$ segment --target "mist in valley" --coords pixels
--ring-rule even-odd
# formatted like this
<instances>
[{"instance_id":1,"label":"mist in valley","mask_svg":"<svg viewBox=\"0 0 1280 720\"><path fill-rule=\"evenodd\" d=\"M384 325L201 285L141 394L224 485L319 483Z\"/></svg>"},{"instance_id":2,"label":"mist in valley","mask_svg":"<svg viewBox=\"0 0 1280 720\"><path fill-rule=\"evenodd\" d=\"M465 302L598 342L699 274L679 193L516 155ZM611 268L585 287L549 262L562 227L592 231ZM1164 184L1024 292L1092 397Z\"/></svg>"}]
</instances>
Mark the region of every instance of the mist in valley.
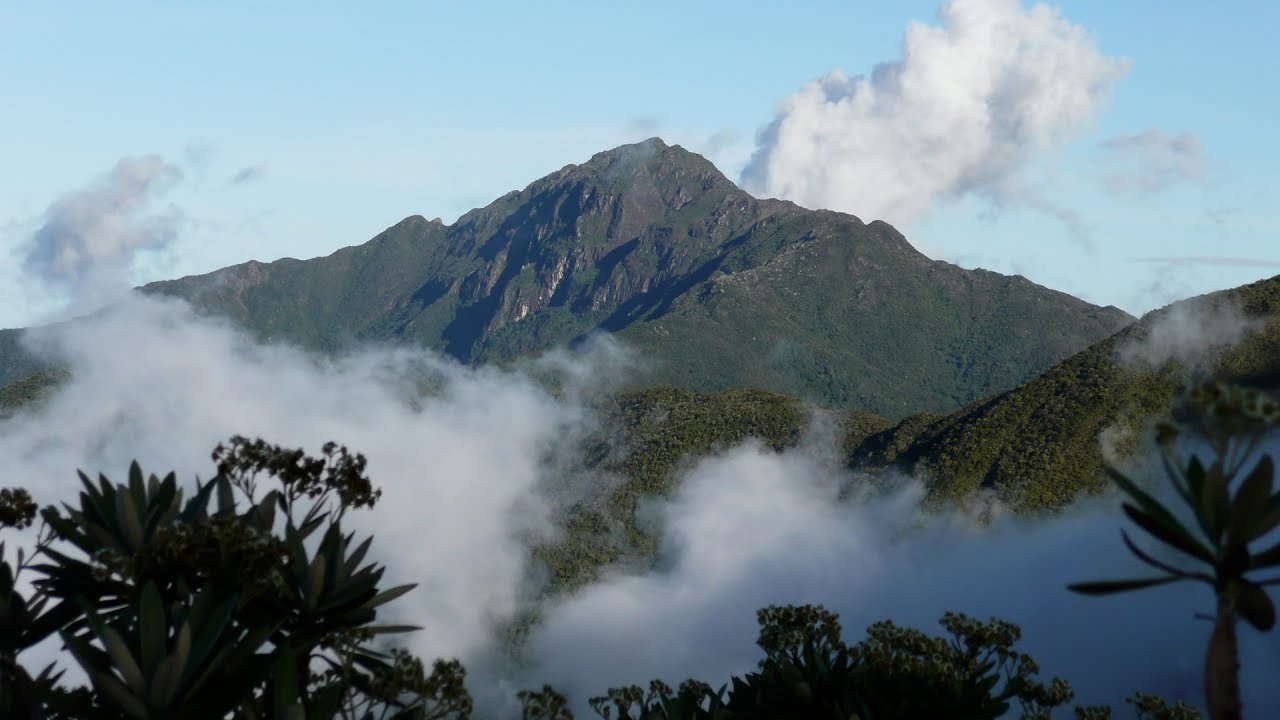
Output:
<instances>
[{"instance_id":1,"label":"mist in valley","mask_svg":"<svg viewBox=\"0 0 1280 720\"><path fill-rule=\"evenodd\" d=\"M388 566L387 582L420 584L388 609L392 618L424 627L397 639L425 658L460 657L480 707L501 715L512 707L515 691L549 682L569 695L581 717L592 716L584 701L611 686L695 677L717 686L755 667L755 610L768 604L819 603L840 614L847 641L856 642L867 625L884 618L933 633L946 609L1021 624L1024 649L1040 662L1043 677L1062 676L1074 683L1078 702L1114 704L1138 689L1198 704L1203 653L1211 624L1195 617L1214 609L1210 589L1188 584L1099 599L1068 593L1068 582L1147 574L1120 545L1121 513L1113 496L1083 500L1053 518L1023 519L990 507L985 525L970 511L922 513L923 479L903 477L887 486L853 475L837 454L834 430L819 423L797 447L777 454L752 441L685 465L672 496L643 504L640 513L662 540L653 566L618 568L571 594L544 599L545 572L530 559L529 547L559 538L555 519L579 502L595 502L620 480L579 460L581 442L600 430L599 404L621 379L646 363L605 338L577 354L558 353L506 370L464 367L426 351L373 347L332 359L254 342L225 322L199 317L179 302L133 297L91 318L30 333L28 344L69 367L71 379L50 397L0 424L0 453L8 459L6 483L27 486L42 504L72 500L79 489L76 468L121 480L133 458L149 473L175 472L187 484L214 474L209 450L235 433L314 451L331 439L368 456L368 474L385 493L375 509L349 514L348 527L375 536L373 555ZM1271 680L1280 669L1280 643L1242 628L1243 693L1251 713L1280 710ZM503 657L503 628L530 611L539 616L520 664Z\"/></svg>"}]
</instances>

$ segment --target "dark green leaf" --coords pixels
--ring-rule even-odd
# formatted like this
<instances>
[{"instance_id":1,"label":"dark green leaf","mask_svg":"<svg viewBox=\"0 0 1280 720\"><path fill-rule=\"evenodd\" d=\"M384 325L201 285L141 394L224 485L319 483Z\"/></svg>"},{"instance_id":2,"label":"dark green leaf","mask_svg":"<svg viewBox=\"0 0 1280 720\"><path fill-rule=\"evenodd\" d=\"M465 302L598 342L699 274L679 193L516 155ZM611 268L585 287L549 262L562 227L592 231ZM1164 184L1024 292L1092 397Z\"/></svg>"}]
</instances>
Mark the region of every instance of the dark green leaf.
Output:
<instances>
[{"instance_id":1,"label":"dark green leaf","mask_svg":"<svg viewBox=\"0 0 1280 720\"><path fill-rule=\"evenodd\" d=\"M387 634L396 634L417 631L423 629L421 626L409 625L383 625L381 626L367 626L361 629L369 632L374 635Z\"/></svg>"},{"instance_id":2,"label":"dark green leaf","mask_svg":"<svg viewBox=\"0 0 1280 720\"><path fill-rule=\"evenodd\" d=\"M329 513L325 512L318 515L304 522L298 530L300 536L304 539L310 536L315 530L319 528L328 517Z\"/></svg>"},{"instance_id":3,"label":"dark green leaf","mask_svg":"<svg viewBox=\"0 0 1280 720\"><path fill-rule=\"evenodd\" d=\"M363 605L364 608L373 609L391 601L405 594L415 588L418 584L414 583L399 586L389 589L380 593Z\"/></svg>"},{"instance_id":4,"label":"dark green leaf","mask_svg":"<svg viewBox=\"0 0 1280 720\"><path fill-rule=\"evenodd\" d=\"M192 643L190 655L183 679L185 681L190 680L193 673L200 668L207 658L217 652L220 646L219 641L228 625L235 605L234 597L223 603L206 618L200 618L201 622L197 623L196 618L191 618L192 627L195 637ZM212 589L207 589L201 594L208 593L206 603L211 602Z\"/></svg>"},{"instance_id":5,"label":"dark green leaf","mask_svg":"<svg viewBox=\"0 0 1280 720\"><path fill-rule=\"evenodd\" d=\"M163 605L158 589L153 582L148 582L141 593L139 611L139 627L142 656L142 668L145 676L149 678L153 676L164 655L168 628Z\"/></svg>"},{"instance_id":6,"label":"dark green leaf","mask_svg":"<svg viewBox=\"0 0 1280 720\"><path fill-rule=\"evenodd\" d=\"M292 646L287 642L278 649L275 663L273 703L275 717L280 718L284 717L289 708L298 701L299 683L297 664L297 657Z\"/></svg>"},{"instance_id":7,"label":"dark green leaf","mask_svg":"<svg viewBox=\"0 0 1280 720\"><path fill-rule=\"evenodd\" d=\"M1078 583L1069 585L1068 589L1073 592L1088 595L1104 595L1130 591L1167 584L1184 579L1177 577L1161 577L1156 578Z\"/></svg>"},{"instance_id":8,"label":"dark green leaf","mask_svg":"<svg viewBox=\"0 0 1280 720\"><path fill-rule=\"evenodd\" d=\"M1241 581L1237 596L1237 609L1241 617L1257 629L1264 632L1268 631L1275 625L1276 615L1274 605L1264 589L1256 584L1246 581Z\"/></svg>"},{"instance_id":9,"label":"dark green leaf","mask_svg":"<svg viewBox=\"0 0 1280 720\"><path fill-rule=\"evenodd\" d=\"M106 696L115 701L118 706L130 716L139 720L146 720L149 716L146 706L142 701L113 675L105 672L91 673L91 678L95 686L104 691Z\"/></svg>"},{"instance_id":10,"label":"dark green leaf","mask_svg":"<svg viewBox=\"0 0 1280 720\"><path fill-rule=\"evenodd\" d=\"M203 484L197 483L197 492L188 502L181 514L180 519L183 522L189 523L195 520L207 507L208 501L217 484L211 481Z\"/></svg>"},{"instance_id":11,"label":"dark green leaf","mask_svg":"<svg viewBox=\"0 0 1280 720\"><path fill-rule=\"evenodd\" d=\"M172 703L179 689L179 684L184 668L183 659L175 652L167 656L159 663L155 673L151 680L150 702L154 708L164 708Z\"/></svg>"},{"instance_id":12,"label":"dark green leaf","mask_svg":"<svg viewBox=\"0 0 1280 720\"><path fill-rule=\"evenodd\" d=\"M170 522L179 509L177 505L177 490L176 483L167 478L159 483L157 491L152 495L151 504L148 508L145 523L147 532L152 533L163 524L167 517Z\"/></svg>"},{"instance_id":13,"label":"dark green leaf","mask_svg":"<svg viewBox=\"0 0 1280 720\"><path fill-rule=\"evenodd\" d=\"M142 471L136 460L131 462L128 474L128 484L129 492L136 509L140 512L146 508L147 502L147 494Z\"/></svg>"},{"instance_id":14,"label":"dark green leaf","mask_svg":"<svg viewBox=\"0 0 1280 720\"><path fill-rule=\"evenodd\" d=\"M1280 542L1277 543L1257 553L1252 555L1249 564L1250 568L1257 568L1272 567L1280 564Z\"/></svg>"},{"instance_id":15,"label":"dark green leaf","mask_svg":"<svg viewBox=\"0 0 1280 720\"><path fill-rule=\"evenodd\" d=\"M1273 487L1274 467L1270 456L1264 455L1252 471L1241 484L1232 504L1230 521L1228 527L1228 536L1237 542L1248 542L1267 532L1268 509Z\"/></svg>"},{"instance_id":16,"label":"dark green leaf","mask_svg":"<svg viewBox=\"0 0 1280 720\"><path fill-rule=\"evenodd\" d=\"M115 628L108 626L102 626L98 631L99 639L109 654L115 669L135 693L144 693L146 686L146 679L132 651L121 634Z\"/></svg>"},{"instance_id":17,"label":"dark green leaf","mask_svg":"<svg viewBox=\"0 0 1280 720\"><path fill-rule=\"evenodd\" d=\"M1172 547L1210 564L1215 564L1215 559L1213 554L1193 539L1187 531L1170 518L1171 524L1159 520L1139 510L1126 502L1122 508L1126 515L1142 528L1154 537Z\"/></svg>"},{"instance_id":18,"label":"dark green leaf","mask_svg":"<svg viewBox=\"0 0 1280 720\"><path fill-rule=\"evenodd\" d=\"M229 480L223 475L219 475L213 481L217 487L217 506L219 514L232 513L235 509L235 500L232 487Z\"/></svg>"},{"instance_id":19,"label":"dark green leaf","mask_svg":"<svg viewBox=\"0 0 1280 720\"><path fill-rule=\"evenodd\" d=\"M1209 526L1208 534L1212 541L1219 543L1226 528L1227 518L1230 509L1229 480L1224 473L1221 461L1217 461L1211 466L1205 475L1204 496L1202 500L1202 508Z\"/></svg>"},{"instance_id":20,"label":"dark green leaf","mask_svg":"<svg viewBox=\"0 0 1280 720\"><path fill-rule=\"evenodd\" d=\"M1271 496L1266 503L1263 520L1260 522L1257 534L1252 539L1257 539L1268 533L1280 525L1280 492Z\"/></svg>"},{"instance_id":21,"label":"dark green leaf","mask_svg":"<svg viewBox=\"0 0 1280 720\"><path fill-rule=\"evenodd\" d=\"M337 714L346 690L342 683L333 682L317 690L312 693L310 712L308 714L308 720L331 720Z\"/></svg>"},{"instance_id":22,"label":"dark green leaf","mask_svg":"<svg viewBox=\"0 0 1280 720\"><path fill-rule=\"evenodd\" d=\"M1184 536L1179 542L1188 542L1193 546L1198 546L1191 535L1165 506L1143 490L1135 483L1114 467L1107 466L1106 471L1109 477L1146 512L1145 513L1161 525L1178 534Z\"/></svg>"}]
</instances>

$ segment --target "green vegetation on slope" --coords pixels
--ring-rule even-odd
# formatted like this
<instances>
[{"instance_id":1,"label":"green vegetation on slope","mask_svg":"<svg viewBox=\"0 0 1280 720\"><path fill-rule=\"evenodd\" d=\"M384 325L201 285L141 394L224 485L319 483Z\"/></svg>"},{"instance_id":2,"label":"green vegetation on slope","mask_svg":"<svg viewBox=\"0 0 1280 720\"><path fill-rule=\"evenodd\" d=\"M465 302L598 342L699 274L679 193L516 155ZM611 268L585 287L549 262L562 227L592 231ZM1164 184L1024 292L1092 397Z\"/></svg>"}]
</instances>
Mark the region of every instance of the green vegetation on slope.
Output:
<instances>
[{"instance_id":1,"label":"green vegetation on slope","mask_svg":"<svg viewBox=\"0 0 1280 720\"><path fill-rule=\"evenodd\" d=\"M593 581L606 565L626 561L649 562L657 551L657 538L640 523L636 513L642 501L667 497L675 488L676 472L698 458L733 447L753 437L776 451L797 443L808 422L811 409L795 399L757 390L736 390L717 393L698 393L681 389L664 387L618 394L615 407L606 416L601 436L592 441L601 450L593 458L594 469L615 476L618 483L600 505L576 507L563 521L567 532L562 542L537 548L534 555L549 567L552 591L568 591Z\"/></svg>"},{"instance_id":2,"label":"green vegetation on slope","mask_svg":"<svg viewBox=\"0 0 1280 720\"><path fill-rule=\"evenodd\" d=\"M815 414L824 414L842 427L843 449L851 466L866 472L900 471L925 476L934 501L965 501L981 488L993 488L1015 511L1035 512L1060 508L1080 494L1100 492L1105 486L1099 436L1107 428L1118 427L1119 451L1134 449L1143 421L1169 404L1188 370L1175 361L1156 368L1127 367L1115 358L1118 346L1143 340L1170 307L1064 361L1021 388L973 404L953 414L915 414L897 422L863 409L836 415L795 398L759 390L693 391L670 386L623 392L601 413L601 431L581 448L588 470L614 478L612 489L597 502L576 507L562 519L569 532L561 542L536 550L549 567L553 587L570 590L594 579L602 567L619 562L648 562L656 551L655 538L636 517L643 500L669 496L678 471L699 458L755 437L776 451L796 444ZM1187 302L1205 305L1229 303L1260 323L1244 343L1217 354L1213 369L1225 379L1275 385L1280 378L1280 279L1276 278ZM0 390L0 414L47 391L64 376L45 373Z\"/></svg>"},{"instance_id":3,"label":"green vegetation on slope","mask_svg":"<svg viewBox=\"0 0 1280 720\"><path fill-rule=\"evenodd\" d=\"M712 391L740 386L761 387L833 408L864 408L895 419L920 411L951 412L974 400L1020 385L1060 360L1119 329L1128 319L1018 278L979 270L967 271L922 257L894 228L880 221L865 225L845 214L819 212L778 215L759 224L741 246L727 253L717 272L694 290L677 298L666 314L633 323L620 334L657 362L657 382Z\"/></svg>"},{"instance_id":4,"label":"green vegetation on slope","mask_svg":"<svg viewBox=\"0 0 1280 720\"><path fill-rule=\"evenodd\" d=\"M956 500L968 497L981 488L994 488L1018 512L1060 508L1081 493L1097 492L1106 486L1099 436L1109 429L1118 440L1118 452L1132 451L1145 421L1168 405L1190 372L1197 369L1228 381L1280 388L1280 281L1278 277L1188 300L1146 315L1140 322L1053 367L1028 384L945 416L916 415L864 440L849 454L852 464L866 468L893 467L901 471L926 473L935 499ZM1216 308L1236 309L1255 325L1243 341L1210 355L1207 365L1195 369L1174 358L1155 368L1125 363L1116 354L1125 345L1148 340L1153 328L1172 313L1195 312L1204 317L1214 317Z\"/></svg>"},{"instance_id":5,"label":"green vegetation on slope","mask_svg":"<svg viewBox=\"0 0 1280 720\"><path fill-rule=\"evenodd\" d=\"M0 334L0 388L24 378L39 371L48 369L47 363L28 351L21 342L22 329L1 329Z\"/></svg>"},{"instance_id":6,"label":"green vegetation on slope","mask_svg":"<svg viewBox=\"0 0 1280 720\"><path fill-rule=\"evenodd\" d=\"M1280 276L1272 279L1190 300L1159 312L1055 366L1021 388L975 403L951 415L915 414L896 423L863 409L838 416L848 463L860 473L900 472L925 477L934 503L965 502L981 489L994 489L1013 511L1032 513L1058 510L1080 495L1100 492L1107 487L1099 435L1111 428L1119 456L1136 450L1145 423L1168 407L1191 370L1175 359L1154 368L1126 364L1117 358L1117 348L1148 339L1151 329L1170 313L1226 307L1237 309L1254 323L1254 330L1240 343L1213 354L1204 370L1228 381L1280 388ZM620 414L607 426L618 429L605 442L624 453L600 464L620 476L621 483L604 507L585 509L567 521L570 532L562 543L538 551L551 568L556 583L571 588L593 579L604 564L625 560L644 562L656 552L653 538L636 522L636 507L644 498L668 496L677 470L694 460L753 437L777 451L796 444L813 414L825 411L792 398L761 391L692 392L668 387L619 395Z\"/></svg>"},{"instance_id":7,"label":"green vegetation on slope","mask_svg":"<svg viewBox=\"0 0 1280 720\"><path fill-rule=\"evenodd\" d=\"M12 416L21 410L31 410L37 408L41 400L49 396L56 388L69 379L69 374L65 369L55 368L39 371L0 388L0 419L4 419Z\"/></svg>"},{"instance_id":8,"label":"green vegetation on slope","mask_svg":"<svg viewBox=\"0 0 1280 720\"><path fill-rule=\"evenodd\" d=\"M1098 492L1105 486L1099 435L1110 430L1120 453L1134 449L1144 420L1167 405L1190 370L1176 359L1154 368L1123 363L1116 357L1120 348L1147 340L1153 328L1171 313L1194 308L1232 307L1250 319L1254 327L1242 343L1218 351L1205 369L1228 381L1271 387L1280 386L1280 276L1268 280L1186 301L1160 311L1056 365L1022 387L981 400L951 414L918 413L894 422L864 408L846 411L844 451L853 467L871 471L895 470L927 477L935 501L965 500L982 488L994 489L1016 511L1042 511L1063 507L1079 494ZM682 460L699 457L754 436L776 449L794 442L817 407L796 398L759 390L694 391L669 387L623 392L605 418L609 431L589 451L598 467L624 479L607 509L586 509L573 522L599 536L615 539L593 549L589 565L622 555L622 547L649 542L633 523L634 508L640 498L669 492L672 472ZM39 373L0 390L0 412L10 412L66 377L57 373ZM727 349L706 359L712 372L728 353ZM557 567L556 575L563 580L575 576L576 570ZM620 521L630 538L618 540L614 528ZM609 454L624 447L623 455Z\"/></svg>"}]
</instances>

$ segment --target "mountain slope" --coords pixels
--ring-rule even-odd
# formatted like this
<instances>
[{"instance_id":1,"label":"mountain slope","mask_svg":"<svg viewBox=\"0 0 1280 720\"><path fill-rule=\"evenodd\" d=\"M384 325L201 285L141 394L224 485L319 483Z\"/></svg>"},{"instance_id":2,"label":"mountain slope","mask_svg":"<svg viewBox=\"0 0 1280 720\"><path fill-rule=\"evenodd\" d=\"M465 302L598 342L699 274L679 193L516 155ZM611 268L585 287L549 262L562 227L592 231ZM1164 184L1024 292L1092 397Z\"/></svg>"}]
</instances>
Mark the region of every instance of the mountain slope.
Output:
<instances>
[{"instance_id":1,"label":"mountain slope","mask_svg":"<svg viewBox=\"0 0 1280 720\"><path fill-rule=\"evenodd\" d=\"M19 329L0 329L0 388L28 377L34 374L48 369L48 363L27 350L21 340L23 331Z\"/></svg>"},{"instance_id":2,"label":"mountain slope","mask_svg":"<svg viewBox=\"0 0 1280 720\"><path fill-rule=\"evenodd\" d=\"M598 154L582 165L571 165L461 217L452 226L411 216L366 243L318 259L247 263L204 275L148 285L143 292L183 297L204 312L231 317L260 338L287 341L322 351L338 351L363 341L402 342L433 348L468 363L505 362L604 330L636 346L649 368L638 384L673 384L701 391L752 385L825 405L864 407L895 419L922 410L949 412L985 395L1010 389L1132 321L1122 310L1097 307L1024 280L928 260L885 222L864 223L850 215L805 210L787 202L753 199L697 155L654 139Z\"/></svg>"},{"instance_id":3,"label":"mountain slope","mask_svg":"<svg viewBox=\"0 0 1280 720\"><path fill-rule=\"evenodd\" d=\"M1142 423L1153 414L1164 412L1191 372L1202 371L1224 380L1280 390L1280 275L1259 282L1183 301L1145 315L1139 322L1060 363L1020 388L974 403L950 416L915 415L890 428L852 439L848 447L852 464L874 468L891 467L910 472L923 472L930 480L935 498L962 498L983 487L996 489L1017 511L1061 507L1079 493L1099 490L1105 486L1100 436L1107 430L1120 456L1136 448ZM1123 359L1127 351L1146 343L1168 341L1158 336L1173 329L1189 332L1189 318L1200 318L1204 334L1218 333L1238 315L1249 324L1239 341L1223 348L1169 359L1154 366Z\"/></svg>"},{"instance_id":4,"label":"mountain slope","mask_svg":"<svg viewBox=\"0 0 1280 720\"><path fill-rule=\"evenodd\" d=\"M978 401L950 415L920 413L895 422L861 409L843 414L843 442L850 466L871 472L902 471L925 476L934 500L964 500L981 488L993 488L1017 512L1034 512L1060 508L1078 495L1104 489L1099 434L1113 426L1131 433L1116 448L1122 452L1136 448L1135 432L1150 415L1163 412L1190 368L1188 361L1171 360L1154 367L1136 366L1118 359L1124 349L1156 340L1163 327L1187 325L1181 321L1197 310L1201 319L1240 313L1251 323L1241 342L1201 357L1203 368L1227 380L1280 390L1280 275L1264 281L1178 303L1145 316L1142 320L1058 364L1024 386ZM642 499L671 492L677 471L693 460L754 437L776 450L796 445L816 413L834 422L840 417L786 396L749 390L697 393L673 387L620 393L602 414L598 436L583 444L581 461L589 468L615 472L622 480L597 504L579 506L560 520L568 532L562 541L539 547L534 554L549 565L553 585L566 590L593 579L605 565L616 562L645 561L656 551L655 538L640 525L635 512ZM0 390L0 418L38 399L63 377L45 374Z\"/></svg>"},{"instance_id":5,"label":"mountain slope","mask_svg":"<svg viewBox=\"0 0 1280 720\"><path fill-rule=\"evenodd\" d=\"M572 165L459 218L451 227L413 216L387 229L368 243L310 261L282 260L272 264L248 263L206 275L150 285L146 291L180 296L211 312L231 316L264 337L283 337L310 347L333 350L356 340L405 340L436 348L466 362L502 359L546 345L537 338L548 334L563 342L597 326L615 330L627 324L627 316L665 298L752 223L787 206L777 202L760 203L744 194L701 157L653 141L598 154L581 167Z\"/></svg>"},{"instance_id":6,"label":"mountain slope","mask_svg":"<svg viewBox=\"0 0 1280 720\"><path fill-rule=\"evenodd\" d=\"M896 423L861 409L843 414L843 445L850 464L859 471L911 473L926 479L932 501L965 501L981 488L992 488L1016 513L1059 510L1077 496L1106 489L1100 435L1112 428L1114 449L1122 458L1138 449L1142 426L1150 417L1164 413L1194 365L1224 380L1280 391L1280 275L1264 281L1184 301L1148 314L1139 322L1056 365L1023 387L976 402L950 415L919 413ZM783 396L747 391L696 393L668 388L654 388L617 396L618 416L605 426L621 428L612 444L623 453L611 466L624 479L604 502L563 519L567 534L561 542L538 548L535 554L549 565L554 587L569 590L595 578L609 562L644 562L658 551L654 540L637 522L636 507L645 498L672 492L678 470L696 459L754 437L775 450L796 446L815 414L834 421L833 415ZM1238 314L1247 319L1249 328L1241 339L1230 346L1145 367L1120 358L1143 343L1161 343L1160 334L1172 327L1186 331L1196 325L1188 317L1207 321L1206 333Z\"/></svg>"},{"instance_id":7,"label":"mountain slope","mask_svg":"<svg viewBox=\"0 0 1280 720\"><path fill-rule=\"evenodd\" d=\"M1024 280L981 270L970 271L925 258L886 222L863 225L855 218L829 211L773 216L753 228L749 242L727 254L718 274L675 301L666 317L629 326L620 336L670 363L659 379L667 383L709 391L751 385L829 406L866 408L894 418L923 410L951 411L977 398L1015 387L1087 343L1089 334L1125 324L1118 314ZM763 261L750 255L768 249Z\"/></svg>"}]
</instances>

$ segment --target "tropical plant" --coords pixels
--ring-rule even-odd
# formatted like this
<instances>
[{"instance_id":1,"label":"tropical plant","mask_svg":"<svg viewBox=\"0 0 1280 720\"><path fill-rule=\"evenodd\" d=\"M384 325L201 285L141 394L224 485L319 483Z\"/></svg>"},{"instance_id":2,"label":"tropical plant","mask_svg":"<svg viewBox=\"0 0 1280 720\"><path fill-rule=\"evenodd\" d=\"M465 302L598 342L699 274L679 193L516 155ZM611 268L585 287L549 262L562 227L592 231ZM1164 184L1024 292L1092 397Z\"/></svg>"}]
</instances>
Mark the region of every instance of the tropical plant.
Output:
<instances>
[{"instance_id":1,"label":"tropical plant","mask_svg":"<svg viewBox=\"0 0 1280 720\"><path fill-rule=\"evenodd\" d=\"M549 685L545 685L538 691L524 690L516 693L521 705L521 720L573 720L573 713L569 710L567 699L561 694Z\"/></svg>"},{"instance_id":2,"label":"tropical plant","mask_svg":"<svg viewBox=\"0 0 1280 720\"><path fill-rule=\"evenodd\" d=\"M758 719L771 718L820 718L840 720L855 716L863 718L870 717L864 701L865 679L856 649L852 650L843 642L838 615L818 605L768 606L758 611L757 620L760 627L757 644L766 654L756 671L732 679L727 705L734 717Z\"/></svg>"},{"instance_id":3,"label":"tropical plant","mask_svg":"<svg viewBox=\"0 0 1280 720\"><path fill-rule=\"evenodd\" d=\"M874 720L909 720L940 717L993 720L1005 716L1014 701L1020 705L1023 719L1047 720L1053 708L1069 702L1075 694L1069 684L1060 677L1044 683L1036 679L1040 667L1030 656L1013 649L1022 634L1018 625L993 618L984 622L959 613L947 612L940 621L948 636L929 636L918 630L900 627L886 620L868 627L866 638L853 649L862 671L863 698Z\"/></svg>"},{"instance_id":4,"label":"tropical plant","mask_svg":"<svg viewBox=\"0 0 1280 720\"><path fill-rule=\"evenodd\" d=\"M60 692L55 686L62 673L55 673L51 663L34 678L18 660L19 654L37 644L57 629L45 612L46 600L24 592L18 587L18 577L29 565L32 559L50 540L50 535L43 531L36 545L37 553L27 554L23 548L18 547L16 566L8 562L4 543L0 543L0 717L36 720L55 715L50 710L53 705L65 710L77 705L84 706L89 699L85 693ZM32 525L39 508L24 488L5 488L0 490L0 529L25 529Z\"/></svg>"},{"instance_id":5,"label":"tropical plant","mask_svg":"<svg viewBox=\"0 0 1280 720\"><path fill-rule=\"evenodd\" d=\"M135 462L125 484L84 476L78 505L40 510L44 528L32 562L20 553L18 569L36 573L32 598L15 590L16 571L0 563L0 702L8 717L275 719L298 720L467 717L471 709L460 664L437 662L429 676L419 660L400 650L387 654L373 645L378 636L409 631L413 627L375 624L380 608L414 587L381 588L384 567L365 561L373 538L358 542L340 526L346 511L374 506L380 494L364 474L365 459L330 442L319 457L236 436L212 453L219 472L186 499L174 475L145 477ZM92 684L92 693L59 691L51 667L33 679L16 661L17 654L56 632ZM0 521L11 527L30 526L36 511L25 490L0 493ZM280 485L260 493L261 477L273 477Z\"/></svg>"},{"instance_id":6,"label":"tropical plant","mask_svg":"<svg viewBox=\"0 0 1280 720\"><path fill-rule=\"evenodd\" d=\"M933 637L883 621L870 627L866 638L852 647L843 642L838 615L818 605L770 606L757 612L761 631L756 642L766 654L756 669L716 691L703 682L687 680L674 695L666 684L653 680L647 693L636 686L609 689L606 696L591 699L592 708L607 720L785 720L790 719L873 720L992 719L1005 716L1013 700L1020 703L1024 719L1047 719L1052 708L1069 702L1074 695L1067 681L1057 678L1045 685L1034 678L1039 669L1030 657L1013 649L1021 634L1017 625L997 620L982 622L958 613L946 613L941 621L950 637Z\"/></svg>"},{"instance_id":7,"label":"tropical plant","mask_svg":"<svg viewBox=\"0 0 1280 720\"><path fill-rule=\"evenodd\" d=\"M381 588L384 567L365 562L373 538L359 541L340 526L347 511L374 506L380 494L364 474L365 459L329 443L318 457L237 436L212 454L218 473L186 498L174 475L145 477L135 462L124 484L82 475L79 504L39 509L26 490L0 489L0 528L25 529L43 520L32 553L19 550L12 565L0 544L0 717L28 720L126 720L178 717L214 720L465 720L474 710L460 662L437 660L430 669L408 651L384 648L377 638L415 628L377 624L378 610L413 587ZM646 692L635 686L613 688L590 704L604 718L621 720L772 720L794 718L845 720L990 719L1004 716L1016 701L1027 720L1043 720L1073 696L1065 680L1038 681L1035 661L1014 649L1021 632L1011 623L948 613L941 619L948 636L935 637L885 621L871 626L856 646L844 643L838 616L817 605L771 606L760 610L758 645L765 653L757 669L717 689L688 679L675 691L656 679ZM89 679L89 687L62 688L56 663L32 675L17 659L22 652L56 635ZM518 693L523 720L572 720L567 699L549 686ZM1130 700L1142 720L1195 720L1195 710L1140 694ZM1230 535L1280 525L1280 504L1265 482L1267 511L1242 521L1218 516ZM1076 708L1077 720L1109 719L1109 708ZM1187 494L1208 492L1211 467ZM1229 478L1245 459L1232 459L1222 471ZM25 585L17 581L24 572L35 576Z\"/></svg>"},{"instance_id":8,"label":"tropical plant","mask_svg":"<svg viewBox=\"0 0 1280 720\"><path fill-rule=\"evenodd\" d=\"M1197 563L1196 569L1186 569L1154 557L1122 530L1123 543L1142 562L1162 572L1150 578L1072 584L1071 591L1102 596L1189 580L1207 583L1217 596L1214 624L1206 654L1204 678L1206 704L1212 720L1236 720L1242 716L1236 626L1241 619L1258 630L1268 632L1276 623L1275 607L1265 588L1280 583L1280 577L1259 578L1257 572L1280 566L1280 543L1257 547L1280 523L1280 492L1273 492L1275 469L1273 458L1261 449L1280 421L1280 401L1256 390L1209 381L1192 384L1175 403L1168 421L1156 425L1164 471L1177 497L1189 510L1194 522L1182 522L1171 509L1114 466L1107 473L1127 498L1121 509L1140 528L1164 546ZM1207 464L1200 453L1207 450Z\"/></svg>"},{"instance_id":9,"label":"tropical plant","mask_svg":"<svg viewBox=\"0 0 1280 720\"><path fill-rule=\"evenodd\" d=\"M1135 707L1139 720L1201 720L1202 716L1199 711L1180 701L1172 704L1159 697L1147 693L1139 692L1125 701Z\"/></svg>"},{"instance_id":10,"label":"tropical plant","mask_svg":"<svg viewBox=\"0 0 1280 720\"><path fill-rule=\"evenodd\" d=\"M616 720L726 720L735 717L724 703L724 686L718 692L702 681L686 680L675 693L666 683L656 679L651 681L647 692L635 685L609 689L605 696L591 698L588 703L600 717L611 720L616 716Z\"/></svg>"}]
</instances>

